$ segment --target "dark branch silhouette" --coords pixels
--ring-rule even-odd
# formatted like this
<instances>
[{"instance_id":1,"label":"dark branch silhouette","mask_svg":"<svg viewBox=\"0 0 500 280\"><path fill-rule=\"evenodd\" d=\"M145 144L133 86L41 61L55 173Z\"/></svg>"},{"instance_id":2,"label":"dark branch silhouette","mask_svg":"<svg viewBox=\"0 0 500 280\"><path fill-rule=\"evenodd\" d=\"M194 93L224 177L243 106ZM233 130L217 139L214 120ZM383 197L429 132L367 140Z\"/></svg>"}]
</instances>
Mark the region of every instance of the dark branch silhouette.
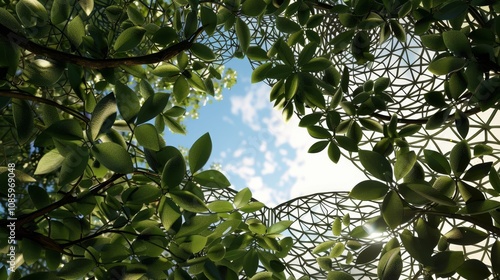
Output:
<instances>
[{"instance_id":1,"label":"dark branch silhouette","mask_svg":"<svg viewBox=\"0 0 500 280\"><path fill-rule=\"evenodd\" d=\"M178 54L189 49L203 29L203 27L201 27L189 38L166 48L158 52L142 56L119 58L115 58L95 59L72 54L60 51L37 44L31 41L23 35L12 30L6 26L0 23L0 34L7 38L7 39L20 47L29 51L35 54L44 56L57 61L79 65L83 67L94 69L115 68L113 67L139 65L159 63L166 60L170 60Z\"/></svg>"}]
</instances>

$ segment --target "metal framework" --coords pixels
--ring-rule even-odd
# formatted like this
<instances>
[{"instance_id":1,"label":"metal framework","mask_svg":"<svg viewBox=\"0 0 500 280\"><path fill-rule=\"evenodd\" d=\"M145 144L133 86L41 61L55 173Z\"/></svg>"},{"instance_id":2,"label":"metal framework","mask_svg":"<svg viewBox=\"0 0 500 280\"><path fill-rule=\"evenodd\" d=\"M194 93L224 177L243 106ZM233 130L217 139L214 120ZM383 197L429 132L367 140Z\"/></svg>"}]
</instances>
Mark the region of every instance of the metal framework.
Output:
<instances>
[{"instance_id":1,"label":"metal framework","mask_svg":"<svg viewBox=\"0 0 500 280\"><path fill-rule=\"evenodd\" d=\"M286 220L295 222L283 235L293 237L294 244L287 256L283 261L286 267L286 273L297 278L307 276L311 279L326 279L328 272L319 268L316 258L320 255L313 255L312 250L318 245L326 241L336 240L340 242L352 239L347 234L358 227L364 226L366 221L380 217L380 207L381 201L364 201L354 200L349 197L347 192L325 192L300 197L292 199L272 208L265 207L256 213L252 214L251 218L258 218L263 222L270 225L279 221ZM356 279L377 279L377 261L358 265L348 262L346 252L334 260L333 269L350 273ZM491 264L491 247L498 237L491 235L479 244L463 246L454 245L451 249L462 250L468 258L480 260L487 264ZM379 232L375 230L367 237L356 240L364 247L354 252L354 256L367 246L371 244L384 243L400 234L400 230ZM402 279L411 279L421 268L417 262L406 252L402 252L403 266ZM238 192L230 188L222 190L207 190L205 194L208 201L231 199ZM332 232L332 225L335 219L344 217L347 213L350 217L350 224L344 227L340 236L334 236ZM469 223L460 220L447 218L439 229L443 233L455 227L471 227ZM448 278L452 280L465 279L460 277ZM366 232L371 230L365 227ZM327 256L324 252L322 255Z\"/></svg>"}]
</instances>

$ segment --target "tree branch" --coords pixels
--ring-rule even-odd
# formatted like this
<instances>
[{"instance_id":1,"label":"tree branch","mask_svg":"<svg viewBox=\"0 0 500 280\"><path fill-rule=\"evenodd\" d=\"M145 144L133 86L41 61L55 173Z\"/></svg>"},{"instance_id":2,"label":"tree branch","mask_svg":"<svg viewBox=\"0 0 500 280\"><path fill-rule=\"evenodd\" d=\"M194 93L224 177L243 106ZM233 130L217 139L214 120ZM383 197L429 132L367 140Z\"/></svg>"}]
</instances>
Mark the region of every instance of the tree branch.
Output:
<instances>
[{"instance_id":1,"label":"tree branch","mask_svg":"<svg viewBox=\"0 0 500 280\"><path fill-rule=\"evenodd\" d=\"M468 216L450 213L437 212L424 210L420 212L420 213L428 215L438 216L448 218L457 219L469 222L486 230L498 236L500 236L500 228L490 225L483 223L475 219L471 216Z\"/></svg>"},{"instance_id":2,"label":"tree branch","mask_svg":"<svg viewBox=\"0 0 500 280\"><path fill-rule=\"evenodd\" d=\"M398 122L404 124L426 124L428 120L428 118L418 119L410 119L402 118L404 119L399 119ZM389 116L378 113L374 113L370 115L370 116L374 117L380 120L383 120L388 121L392 118ZM478 107L475 107L464 112L465 116L470 116L478 113L482 110ZM446 122L454 120L455 118L454 114L451 114L446 121Z\"/></svg>"},{"instance_id":3,"label":"tree branch","mask_svg":"<svg viewBox=\"0 0 500 280\"><path fill-rule=\"evenodd\" d=\"M28 100L49 105L57 108L81 120L86 123L90 123L90 119L84 115L81 114L77 111L51 100L39 97L22 92L22 91L6 89L0 89L0 96L4 97Z\"/></svg>"},{"instance_id":4,"label":"tree branch","mask_svg":"<svg viewBox=\"0 0 500 280\"><path fill-rule=\"evenodd\" d=\"M15 32L6 26L0 23L0 34L4 36L10 41L22 48L27 50L35 54L44 56L57 61L79 65L83 67L94 69L115 68L113 67L139 65L159 63L160 62L171 59L181 52L189 49L198 36L202 31L204 27L201 27L189 38L155 53L142 56L121 58L95 59L72 54L60 51L37 44L31 41L23 35Z\"/></svg>"}]
</instances>

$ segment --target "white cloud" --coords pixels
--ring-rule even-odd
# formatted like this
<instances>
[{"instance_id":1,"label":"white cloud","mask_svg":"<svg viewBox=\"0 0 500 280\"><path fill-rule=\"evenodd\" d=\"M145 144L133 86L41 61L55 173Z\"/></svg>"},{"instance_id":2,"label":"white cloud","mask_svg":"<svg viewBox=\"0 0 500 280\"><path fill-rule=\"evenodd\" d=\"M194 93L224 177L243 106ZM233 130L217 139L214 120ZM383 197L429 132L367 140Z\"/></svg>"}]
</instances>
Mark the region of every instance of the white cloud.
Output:
<instances>
[{"instance_id":1,"label":"white cloud","mask_svg":"<svg viewBox=\"0 0 500 280\"><path fill-rule=\"evenodd\" d=\"M252 190L255 198L263 202L273 205L298 196L320 192L333 191L348 191L358 182L362 180L364 175L347 158L342 158L339 164L332 163L324 152L317 154L311 154L307 153L308 148L317 141L308 134L306 129L298 127L298 118L292 118L288 123L284 122L280 111L274 109L268 101L269 87L265 85L252 86L244 96L232 96L231 101L233 106L232 113L240 117L244 123L257 133L245 137L248 142L241 145L233 155L238 161L225 169L244 180L246 185ZM279 177L279 183L275 186L267 186L264 179L274 175ZM239 150L244 149L244 153ZM294 152L289 152L289 148Z\"/></svg>"},{"instance_id":2,"label":"white cloud","mask_svg":"<svg viewBox=\"0 0 500 280\"><path fill-rule=\"evenodd\" d=\"M260 129L259 116L259 111L269 107L269 88L266 84L262 84L257 86L251 86L248 92L252 94L247 94L243 96L230 96L231 110L232 114L237 115L241 115L243 122L251 128L256 131Z\"/></svg>"}]
</instances>

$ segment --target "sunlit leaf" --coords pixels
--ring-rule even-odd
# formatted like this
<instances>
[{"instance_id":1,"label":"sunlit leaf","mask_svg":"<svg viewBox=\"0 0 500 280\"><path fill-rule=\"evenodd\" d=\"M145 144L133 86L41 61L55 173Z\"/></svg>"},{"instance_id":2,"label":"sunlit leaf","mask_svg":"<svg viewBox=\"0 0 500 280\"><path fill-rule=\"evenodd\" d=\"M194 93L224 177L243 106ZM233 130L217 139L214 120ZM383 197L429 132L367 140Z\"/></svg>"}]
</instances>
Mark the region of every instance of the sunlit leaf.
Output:
<instances>
[{"instance_id":1,"label":"sunlit leaf","mask_svg":"<svg viewBox=\"0 0 500 280\"><path fill-rule=\"evenodd\" d=\"M355 261L357 265L363 264L371 262L376 259L379 254L381 253L382 245L381 243L376 243L374 244L368 245L366 248L361 251Z\"/></svg>"},{"instance_id":2,"label":"sunlit leaf","mask_svg":"<svg viewBox=\"0 0 500 280\"><path fill-rule=\"evenodd\" d=\"M450 165L455 174L459 175L460 174L466 169L469 164L471 157L471 153L470 148L467 142L468 141L462 140L454 146L450 154Z\"/></svg>"},{"instance_id":3,"label":"sunlit leaf","mask_svg":"<svg viewBox=\"0 0 500 280\"><path fill-rule=\"evenodd\" d=\"M109 142L96 144L92 149L92 152L99 162L109 169L115 172L124 174L133 172L134 167L130 155L124 148L119 145L115 143Z\"/></svg>"},{"instance_id":4,"label":"sunlit leaf","mask_svg":"<svg viewBox=\"0 0 500 280\"><path fill-rule=\"evenodd\" d=\"M403 268L403 263L400 252L400 247L391 250L382 255L382 256L377 267L377 274L380 280L386 280L399 279Z\"/></svg>"},{"instance_id":5,"label":"sunlit leaf","mask_svg":"<svg viewBox=\"0 0 500 280\"><path fill-rule=\"evenodd\" d=\"M207 162L210 156L212 149L212 143L210 135L206 133L197 140L195 142L190 149L188 155L190 171L194 173L203 167Z\"/></svg>"},{"instance_id":6,"label":"sunlit leaf","mask_svg":"<svg viewBox=\"0 0 500 280\"><path fill-rule=\"evenodd\" d=\"M147 30L142 27L138 26L132 26L122 32L117 38L113 46L114 50L118 52L127 51L132 49L139 45L142 40L144 35L145 35L146 31Z\"/></svg>"},{"instance_id":7,"label":"sunlit leaf","mask_svg":"<svg viewBox=\"0 0 500 280\"><path fill-rule=\"evenodd\" d=\"M349 194L349 196L356 199L365 200L374 200L379 199L386 195L389 189L387 185L381 182L373 180L366 180L359 183L353 188Z\"/></svg>"},{"instance_id":8,"label":"sunlit leaf","mask_svg":"<svg viewBox=\"0 0 500 280\"><path fill-rule=\"evenodd\" d=\"M394 229L398 227L401 223L403 219L403 203L401 199L398 194L394 191L390 191L385 197L381 209L382 215L385 221L390 228Z\"/></svg>"},{"instance_id":9,"label":"sunlit leaf","mask_svg":"<svg viewBox=\"0 0 500 280\"><path fill-rule=\"evenodd\" d=\"M370 174L383 181L390 180L392 177L392 167L388 160L383 156L378 153L371 151L363 150L359 150L359 158L361 163L366 169Z\"/></svg>"},{"instance_id":10,"label":"sunlit leaf","mask_svg":"<svg viewBox=\"0 0 500 280\"><path fill-rule=\"evenodd\" d=\"M193 212L206 212L208 209L204 202L197 196L192 193L188 191L182 190L176 190L169 193L173 201L182 208L188 211Z\"/></svg>"},{"instance_id":11,"label":"sunlit leaf","mask_svg":"<svg viewBox=\"0 0 500 280\"><path fill-rule=\"evenodd\" d=\"M217 170L206 170L201 172L194 175L194 180L201 185L205 187L212 188L226 188L230 186L231 184L228 180L224 174Z\"/></svg>"}]
</instances>

